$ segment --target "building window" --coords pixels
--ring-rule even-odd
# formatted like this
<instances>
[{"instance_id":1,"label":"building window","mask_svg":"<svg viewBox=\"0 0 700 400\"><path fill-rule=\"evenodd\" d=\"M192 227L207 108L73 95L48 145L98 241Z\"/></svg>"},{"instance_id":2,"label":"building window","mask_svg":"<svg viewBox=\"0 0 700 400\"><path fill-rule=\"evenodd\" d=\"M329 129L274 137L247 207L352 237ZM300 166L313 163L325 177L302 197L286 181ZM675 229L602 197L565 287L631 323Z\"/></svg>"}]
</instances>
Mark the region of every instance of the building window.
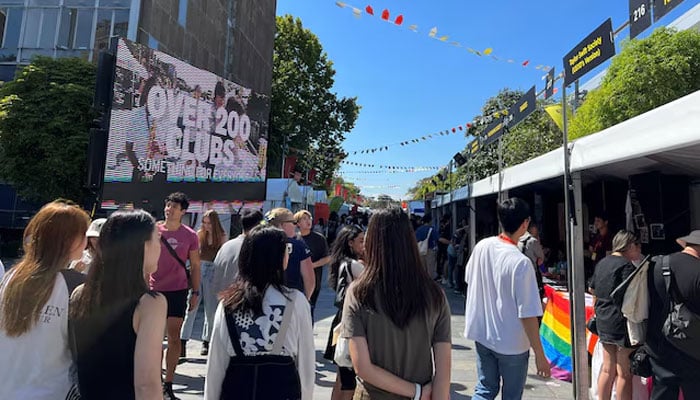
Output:
<instances>
[{"instance_id":1,"label":"building window","mask_svg":"<svg viewBox=\"0 0 700 400\"><path fill-rule=\"evenodd\" d=\"M0 46L4 49L14 49L18 48L23 12L23 10L18 8L2 8L0 11Z\"/></svg>"},{"instance_id":2,"label":"building window","mask_svg":"<svg viewBox=\"0 0 700 400\"><path fill-rule=\"evenodd\" d=\"M77 21L75 25L75 30L73 48L76 49L88 49L90 46L92 32L94 9L78 9L77 14Z\"/></svg>"},{"instance_id":3,"label":"building window","mask_svg":"<svg viewBox=\"0 0 700 400\"><path fill-rule=\"evenodd\" d=\"M112 36L126 37L128 30L129 14L129 10L116 10L114 14L113 29Z\"/></svg>"},{"instance_id":4,"label":"building window","mask_svg":"<svg viewBox=\"0 0 700 400\"><path fill-rule=\"evenodd\" d=\"M187 10L188 6L188 0L179 0L178 18L178 22L182 27L186 27Z\"/></svg>"}]
</instances>

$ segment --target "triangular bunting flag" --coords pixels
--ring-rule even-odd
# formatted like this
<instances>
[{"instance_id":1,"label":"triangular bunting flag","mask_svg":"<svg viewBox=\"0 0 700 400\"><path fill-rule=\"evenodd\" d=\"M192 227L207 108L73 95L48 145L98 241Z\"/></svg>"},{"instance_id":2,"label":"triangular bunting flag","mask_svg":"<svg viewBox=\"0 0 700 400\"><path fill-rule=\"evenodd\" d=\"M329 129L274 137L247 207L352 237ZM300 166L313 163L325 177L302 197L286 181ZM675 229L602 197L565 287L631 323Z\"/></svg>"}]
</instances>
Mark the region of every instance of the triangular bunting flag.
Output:
<instances>
[{"instance_id":1,"label":"triangular bunting flag","mask_svg":"<svg viewBox=\"0 0 700 400\"><path fill-rule=\"evenodd\" d=\"M399 15L395 20L394 23L399 26L402 25L404 19L403 15Z\"/></svg>"},{"instance_id":2,"label":"triangular bunting flag","mask_svg":"<svg viewBox=\"0 0 700 400\"><path fill-rule=\"evenodd\" d=\"M374 15L374 11L373 8L369 5L368 5L365 10L369 15Z\"/></svg>"},{"instance_id":3,"label":"triangular bunting flag","mask_svg":"<svg viewBox=\"0 0 700 400\"><path fill-rule=\"evenodd\" d=\"M385 9L382 11L381 18L382 19L386 21L390 18L390 14L388 10L386 9Z\"/></svg>"},{"instance_id":4,"label":"triangular bunting flag","mask_svg":"<svg viewBox=\"0 0 700 400\"><path fill-rule=\"evenodd\" d=\"M492 48L488 48L483 51L483 54L488 56L489 55L492 53L493 49Z\"/></svg>"},{"instance_id":5,"label":"triangular bunting flag","mask_svg":"<svg viewBox=\"0 0 700 400\"><path fill-rule=\"evenodd\" d=\"M437 34L437 27L433 27L429 32L429 37L434 38Z\"/></svg>"}]
</instances>

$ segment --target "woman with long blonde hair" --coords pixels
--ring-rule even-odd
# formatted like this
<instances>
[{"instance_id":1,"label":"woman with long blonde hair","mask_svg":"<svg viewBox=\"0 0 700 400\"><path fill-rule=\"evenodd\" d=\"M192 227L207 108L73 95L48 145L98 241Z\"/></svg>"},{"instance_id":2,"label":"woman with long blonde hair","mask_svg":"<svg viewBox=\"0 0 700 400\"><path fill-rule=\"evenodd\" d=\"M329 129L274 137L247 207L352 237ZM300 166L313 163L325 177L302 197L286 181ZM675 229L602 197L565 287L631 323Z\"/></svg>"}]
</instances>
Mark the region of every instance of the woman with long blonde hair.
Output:
<instances>
[{"instance_id":1,"label":"woman with long blonde hair","mask_svg":"<svg viewBox=\"0 0 700 400\"><path fill-rule=\"evenodd\" d=\"M215 287L215 277L216 273L213 261L218 251L227 240L227 236L221 223L217 212L213 210L208 210L203 214L201 226L197 232L199 240L199 244L201 263L201 292L200 299L204 300L205 314L204 326L202 333L202 344L201 355L208 355L208 347L215 314L218 303L217 293ZM199 305L195 308L187 312L181 331L180 337L182 341L181 352L181 357L186 357L186 343L191 337L195 318Z\"/></svg>"},{"instance_id":2,"label":"woman with long blonde hair","mask_svg":"<svg viewBox=\"0 0 700 400\"><path fill-rule=\"evenodd\" d=\"M68 310L71 281L70 275L62 273L72 261L80 259L86 244L86 233L90 220L86 212L75 205L64 201L55 201L45 205L30 221L24 232L23 241L24 257L4 278L0 286L0 365L6 366L3 371L3 383L0 387L0 399L34 399L43 400L64 399L70 388L69 373L71 359L68 347Z\"/></svg>"}]
</instances>

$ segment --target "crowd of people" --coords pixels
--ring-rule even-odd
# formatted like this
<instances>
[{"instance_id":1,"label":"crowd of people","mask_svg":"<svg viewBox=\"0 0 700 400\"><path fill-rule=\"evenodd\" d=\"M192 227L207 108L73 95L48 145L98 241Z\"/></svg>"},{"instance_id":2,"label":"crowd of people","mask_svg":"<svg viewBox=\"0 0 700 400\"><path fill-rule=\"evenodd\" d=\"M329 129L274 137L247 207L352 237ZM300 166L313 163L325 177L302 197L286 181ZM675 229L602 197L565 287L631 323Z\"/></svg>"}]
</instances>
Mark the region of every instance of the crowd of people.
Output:
<instances>
[{"instance_id":1,"label":"crowd of people","mask_svg":"<svg viewBox=\"0 0 700 400\"><path fill-rule=\"evenodd\" d=\"M121 210L91 222L87 213L72 202L55 201L46 205L28 222L23 239L24 256L0 281L0 360L13 367L4 371L0 392L1 399L177 399L172 385L178 364L187 361L186 347L200 302L205 307L201 354L207 357L204 399L313 399L315 371L313 320L325 265L336 308L323 357L338 364L332 399L450 399L452 333L450 308L444 291L450 288L465 295L465 337L475 342L477 380L472 399L521 399L527 377L530 350L534 352L537 375L546 379L551 373L539 334L539 319L543 314L541 269L544 256L527 202L516 198L505 200L497 208L502 233L482 240L468 253L466 220L453 229L448 215L435 227L427 214L417 227L413 218L399 208L375 210L371 216L332 217L315 225L311 212L275 208L266 213L249 209L241 215L242 234L229 240L216 211L206 211L197 232L182 222L190 203L184 193L174 193L165 198L164 221L157 221L144 210ZM621 231L611 239L612 252L599 254L590 286L597 299L598 333L604 349L603 370L597 383L600 399L608 399L615 384L618 399L631 399L629 357L633 350L625 335L625 320L610 292L633 272L641 256L639 242L632 232ZM697 362L652 334L648 341L655 384L653 399L672 399L681 387L687 399L700 395ZM700 309L700 230L678 240L685 250L669 257L675 284L690 310ZM650 332L664 324L664 283L652 290Z\"/></svg>"}]
</instances>

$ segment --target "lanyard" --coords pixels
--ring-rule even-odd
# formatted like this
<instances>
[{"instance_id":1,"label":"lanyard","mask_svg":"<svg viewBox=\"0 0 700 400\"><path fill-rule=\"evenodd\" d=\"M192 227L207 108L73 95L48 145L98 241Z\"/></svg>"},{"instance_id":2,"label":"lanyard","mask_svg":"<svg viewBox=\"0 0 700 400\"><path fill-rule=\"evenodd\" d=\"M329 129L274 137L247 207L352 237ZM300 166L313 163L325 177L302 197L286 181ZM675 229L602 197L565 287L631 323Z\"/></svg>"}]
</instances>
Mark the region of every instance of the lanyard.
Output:
<instances>
[{"instance_id":1,"label":"lanyard","mask_svg":"<svg viewBox=\"0 0 700 400\"><path fill-rule=\"evenodd\" d=\"M517 246L517 243L514 241L509 237L502 233L497 237L503 241L511 244Z\"/></svg>"}]
</instances>

